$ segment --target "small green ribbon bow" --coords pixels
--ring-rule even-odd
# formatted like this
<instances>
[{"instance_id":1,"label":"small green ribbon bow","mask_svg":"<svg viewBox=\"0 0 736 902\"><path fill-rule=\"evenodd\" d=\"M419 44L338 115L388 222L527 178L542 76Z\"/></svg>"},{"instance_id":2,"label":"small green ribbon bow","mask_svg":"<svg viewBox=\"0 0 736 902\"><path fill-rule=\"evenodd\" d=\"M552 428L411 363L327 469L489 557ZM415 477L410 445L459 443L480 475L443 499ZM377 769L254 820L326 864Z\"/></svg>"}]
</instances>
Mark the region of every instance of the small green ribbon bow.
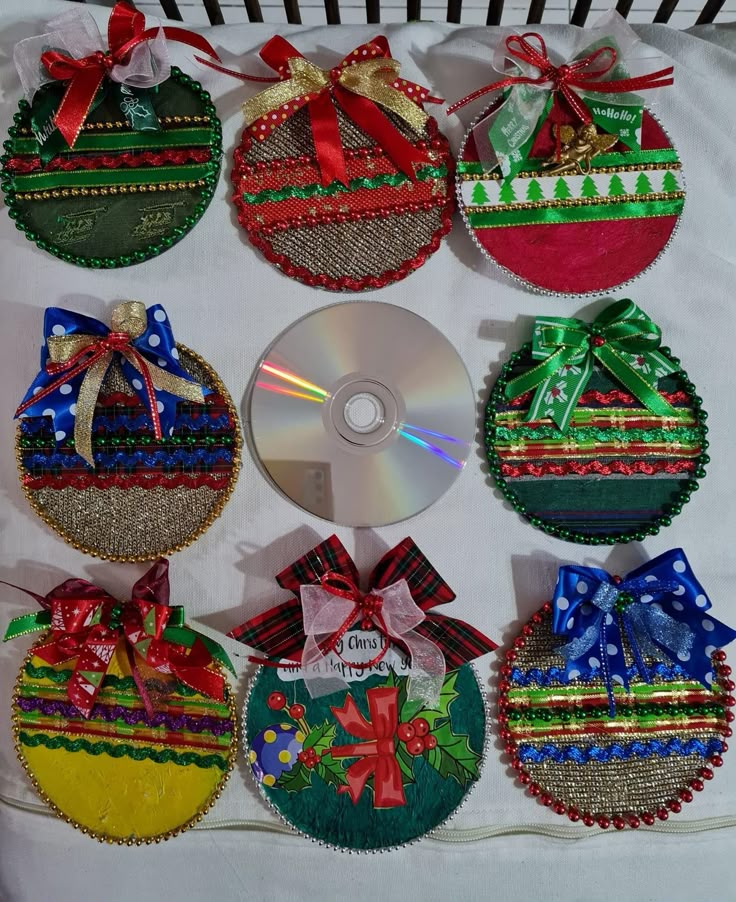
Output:
<instances>
[{"instance_id":1,"label":"small green ribbon bow","mask_svg":"<svg viewBox=\"0 0 736 902\"><path fill-rule=\"evenodd\" d=\"M526 420L535 420L549 416L563 433L567 431L574 409L590 378L596 360L651 412L659 416L677 417L678 413L657 390L658 379L678 371L679 367L658 351L661 341L661 330L632 300L624 299L609 305L590 325L578 319L558 318L536 318L532 346L532 358L543 362L508 382L504 394L509 400L536 389Z\"/></svg>"}]
</instances>

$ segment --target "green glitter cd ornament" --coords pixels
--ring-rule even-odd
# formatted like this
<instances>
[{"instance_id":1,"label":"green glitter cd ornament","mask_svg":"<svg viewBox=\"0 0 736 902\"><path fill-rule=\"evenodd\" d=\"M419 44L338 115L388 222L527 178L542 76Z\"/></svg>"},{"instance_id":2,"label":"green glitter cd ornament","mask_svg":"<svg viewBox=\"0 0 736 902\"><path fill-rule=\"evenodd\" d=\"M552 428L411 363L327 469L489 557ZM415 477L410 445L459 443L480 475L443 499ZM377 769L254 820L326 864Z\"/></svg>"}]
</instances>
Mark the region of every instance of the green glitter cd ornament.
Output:
<instances>
[{"instance_id":1,"label":"green glitter cd ornament","mask_svg":"<svg viewBox=\"0 0 736 902\"><path fill-rule=\"evenodd\" d=\"M592 545L639 541L667 526L695 491L708 463L706 413L692 383L668 348L660 347L661 331L632 300L620 300L606 307L592 323L560 317L537 317L531 341L509 357L491 393L485 412L485 445L491 472L505 497L520 514L545 532L567 540Z\"/></svg>"},{"instance_id":2,"label":"green glitter cd ornament","mask_svg":"<svg viewBox=\"0 0 736 902\"><path fill-rule=\"evenodd\" d=\"M279 583L293 592L295 597L236 628L229 635L267 655L251 684L244 716L245 747L252 773L264 798L282 819L300 833L326 845L344 850L380 851L410 843L440 826L460 807L480 775L486 738L486 704L471 661L497 646L471 625L428 610L455 597L410 538L405 539L379 562L369 580L369 592L358 590L355 565L334 535L277 576Z\"/></svg>"},{"instance_id":3,"label":"green glitter cd ornament","mask_svg":"<svg viewBox=\"0 0 736 902\"><path fill-rule=\"evenodd\" d=\"M145 16L119 1L110 14L107 51L89 14L75 11L50 24L51 32L19 42L14 57L28 99L21 101L4 145L0 180L8 212L29 240L65 261L92 268L113 268L139 263L170 248L194 227L205 211L213 195L221 164L221 126L208 93L195 81L167 62L166 39L186 43L212 56L215 52L203 38L180 29L145 29Z\"/></svg>"}]
</instances>

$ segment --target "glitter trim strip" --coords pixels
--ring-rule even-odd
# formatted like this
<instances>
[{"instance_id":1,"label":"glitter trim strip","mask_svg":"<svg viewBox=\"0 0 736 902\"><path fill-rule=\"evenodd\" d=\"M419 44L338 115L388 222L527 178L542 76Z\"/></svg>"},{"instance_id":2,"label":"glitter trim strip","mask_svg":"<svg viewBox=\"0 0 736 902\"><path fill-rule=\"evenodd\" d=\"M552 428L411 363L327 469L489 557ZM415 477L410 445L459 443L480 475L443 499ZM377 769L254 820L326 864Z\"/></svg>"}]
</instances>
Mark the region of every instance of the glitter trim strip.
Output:
<instances>
[{"instance_id":1,"label":"glitter trim strip","mask_svg":"<svg viewBox=\"0 0 736 902\"><path fill-rule=\"evenodd\" d=\"M122 489L139 488L151 489L158 487L173 489L182 487L194 489L207 488L218 491L226 489L232 477L232 471L229 466L227 469L205 473L186 474L182 473L165 473L161 472L151 473L110 474L88 473L37 476L27 475L23 477L23 486L27 489L33 491L47 488L60 490L70 488L81 490L89 488L107 489L114 487Z\"/></svg>"},{"instance_id":2,"label":"glitter trim strip","mask_svg":"<svg viewBox=\"0 0 736 902\"><path fill-rule=\"evenodd\" d=\"M151 718L144 709L130 709L120 705L94 704L89 720L101 720L111 723L121 721L128 726L143 725L150 728L163 727L171 731L185 731L198 734L206 732L218 736L232 734L233 724L229 719L209 715L195 716L178 713L158 711ZM17 702L19 709L25 713L39 712L45 716L58 716L68 719L79 718L79 712L72 703L41 698L37 697L20 697Z\"/></svg>"},{"instance_id":3,"label":"glitter trim strip","mask_svg":"<svg viewBox=\"0 0 736 902\"><path fill-rule=\"evenodd\" d=\"M492 429L498 445L524 438L533 441L544 439L546 444L582 443L587 442L603 443L636 441L645 443L668 442L676 441L697 446L702 435L699 428L682 427L641 429L635 428L628 429L624 428L572 427L563 435L555 425L523 425L513 429L503 426L497 426Z\"/></svg>"},{"instance_id":4,"label":"glitter trim strip","mask_svg":"<svg viewBox=\"0 0 736 902\"><path fill-rule=\"evenodd\" d=\"M571 682L566 675L564 668L552 667L545 670L534 668L523 670L513 667L508 679L515 685L524 687L532 685L547 686L553 684L567 685ZM677 678L687 678L688 674L679 664L669 665L659 662L650 666L650 672L661 679L670 680ZM631 665L627 670L627 675L630 680L640 676L636 665Z\"/></svg>"},{"instance_id":5,"label":"glitter trim strip","mask_svg":"<svg viewBox=\"0 0 736 902\"><path fill-rule=\"evenodd\" d=\"M696 465L694 460L681 459L676 461L656 460L651 461L639 460L628 462L614 460L609 463L596 460L584 462L570 461L560 464L549 462L538 464L527 462L519 465L501 464L501 474L508 478L518 478L528 476L539 477L551 475L559 476L566 475L574 475L581 476L595 474L602 476L617 475L653 475L659 473L677 474L694 472Z\"/></svg>"},{"instance_id":6,"label":"glitter trim strip","mask_svg":"<svg viewBox=\"0 0 736 902\"><path fill-rule=\"evenodd\" d=\"M202 466L213 466L221 462L233 463L233 452L225 448L209 451L202 449L187 450L179 448L173 451L120 451L110 454L96 451L93 456L97 467L107 468L143 466L147 468L159 468L181 466L189 467ZM70 468L83 466L81 459L77 454L56 452L48 455L35 453L22 456L26 469L55 467Z\"/></svg>"},{"instance_id":7,"label":"glitter trim strip","mask_svg":"<svg viewBox=\"0 0 736 902\"><path fill-rule=\"evenodd\" d=\"M579 397L578 406L582 408L597 403L608 407L616 402L634 406L641 409L641 403L632 395L622 390L615 389L607 392L603 392L596 390L587 390ZM534 393L528 392L497 406L499 411L521 407L528 407ZM658 392L673 406L680 405L689 407L690 399L686 392L682 391L670 392Z\"/></svg>"},{"instance_id":8,"label":"glitter trim strip","mask_svg":"<svg viewBox=\"0 0 736 902\"><path fill-rule=\"evenodd\" d=\"M720 740L712 739L705 743L695 738L684 741L674 737L666 741L653 740L623 744L614 743L608 746L588 746L580 747L572 745L560 747L549 744L538 747L522 744L517 747L518 756L522 763L540 763L547 761L562 763L569 761L582 764L594 761L606 763L612 760L628 760L632 758L667 757L671 755L687 756L696 754L704 758L719 754L723 748L723 744Z\"/></svg>"},{"instance_id":9,"label":"glitter trim strip","mask_svg":"<svg viewBox=\"0 0 736 902\"><path fill-rule=\"evenodd\" d=\"M165 682L155 679L149 679L144 681L147 690L153 694L165 694L169 696L173 694L187 698L200 695L197 691L179 681ZM26 675L33 679L44 679L57 684L67 683L73 674L73 670L58 670L48 666L35 666L29 660L24 667ZM124 677L108 674L103 678L102 689L110 688L120 693L131 692L138 694L138 688L133 677ZM227 699L227 688L225 688L226 695Z\"/></svg>"},{"instance_id":10,"label":"glitter trim strip","mask_svg":"<svg viewBox=\"0 0 736 902\"><path fill-rule=\"evenodd\" d=\"M337 194L354 192L360 189L376 189L386 186L395 187L410 181L409 177L402 173L398 172L393 174L382 174L371 178L363 177L351 179L347 186L336 180L326 187L316 183L299 187L287 185L280 189L267 189L256 194L242 193L242 200L248 204L260 204L266 202L278 202L289 199L296 198L304 200L313 197L330 197ZM447 167L443 165L437 167L423 167L416 172L416 178L420 181L447 177L448 173Z\"/></svg>"},{"instance_id":11,"label":"glitter trim strip","mask_svg":"<svg viewBox=\"0 0 736 902\"><path fill-rule=\"evenodd\" d=\"M133 168L144 166L158 166L167 164L180 165L187 163L204 163L211 159L210 149L197 149L191 148L180 150L165 150L157 152L125 153L113 156L98 155L66 157L55 157L44 166L38 157L26 158L15 157L9 160L5 165L8 170L20 174L40 172L104 169Z\"/></svg>"},{"instance_id":12,"label":"glitter trim strip","mask_svg":"<svg viewBox=\"0 0 736 902\"><path fill-rule=\"evenodd\" d=\"M192 752L176 752L170 749L157 749L134 746L125 743L91 742L83 738L74 739L61 735L51 737L41 733L31 734L21 730L19 737L20 743L31 748L43 746L51 750L61 749L71 752L83 751L93 756L108 755L113 758L127 757L137 761L150 760L159 764L171 763L181 766L195 766L202 769L209 769L215 767L226 772L229 768L228 760L220 755L202 755Z\"/></svg>"}]
</instances>

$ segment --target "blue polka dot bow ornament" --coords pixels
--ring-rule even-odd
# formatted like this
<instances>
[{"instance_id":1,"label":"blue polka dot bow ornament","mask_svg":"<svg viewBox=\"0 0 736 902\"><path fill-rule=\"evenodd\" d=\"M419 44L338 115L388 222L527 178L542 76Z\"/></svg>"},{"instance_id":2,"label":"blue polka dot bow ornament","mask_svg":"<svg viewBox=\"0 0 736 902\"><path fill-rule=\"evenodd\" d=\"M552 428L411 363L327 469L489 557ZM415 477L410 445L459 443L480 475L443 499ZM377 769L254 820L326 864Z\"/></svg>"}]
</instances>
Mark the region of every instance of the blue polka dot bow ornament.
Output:
<instances>
[{"instance_id":1,"label":"blue polka dot bow ornament","mask_svg":"<svg viewBox=\"0 0 736 902\"><path fill-rule=\"evenodd\" d=\"M623 577L612 576L604 570L577 566L560 567L553 602L553 632L569 640L556 650L566 661L566 676L571 679L602 678L606 686L611 717L615 716L614 683L629 689L624 643L628 645L637 673L647 683L653 682L648 660L661 661L663 657L682 667L691 677L710 689L714 679L711 654L736 638L736 631L710 616L711 602L693 572L683 550L678 548L668 551Z\"/></svg>"},{"instance_id":2,"label":"blue polka dot bow ornament","mask_svg":"<svg viewBox=\"0 0 736 902\"><path fill-rule=\"evenodd\" d=\"M93 468L92 435L94 409L105 377L114 359L119 363L124 377L148 409L155 438L159 440L173 428L179 398L200 404L209 390L194 381L178 363L179 356L166 312L159 304L148 308L140 301L129 301L117 305L113 310L110 327L95 319L60 308L46 308L44 324L44 342L41 353L41 368L16 412L16 416L52 417L57 446L73 431L76 452Z\"/></svg>"}]
</instances>

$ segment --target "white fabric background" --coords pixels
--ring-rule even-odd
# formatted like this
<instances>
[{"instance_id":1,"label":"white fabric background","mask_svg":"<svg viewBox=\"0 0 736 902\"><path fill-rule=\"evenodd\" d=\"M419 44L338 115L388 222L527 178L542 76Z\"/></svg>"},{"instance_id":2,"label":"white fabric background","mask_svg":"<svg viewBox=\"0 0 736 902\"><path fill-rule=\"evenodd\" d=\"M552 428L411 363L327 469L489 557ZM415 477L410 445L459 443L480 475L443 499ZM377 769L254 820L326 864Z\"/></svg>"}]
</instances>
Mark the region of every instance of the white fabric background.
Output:
<instances>
[{"instance_id":1,"label":"white fabric background","mask_svg":"<svg viewBox=\"0 0 736 902\"><path fill-rule=\"evenodd\" d=\"M617 897L649 900L734 899L736 884L729 874L736 845L736 762L728 760L704 793L661 830L615 834L578 829L525 798L501 762L498 740L493 736L483 778L455 820L434 839L383 856L341 856L282 831L240 766L205 826L159 847L134 849L99 846L43 812L13 755L7 711L13 683L27 644L19 639L0 648L0 801L0 901L105 899L107 901L230 898L293 900L310 898L401 899L601 900ZM736 83L736 29L704 27L689 35L650 25L638 31L675 61L677 88L659 92L655 107L679 149L685 167L688 195L680 232L663 260L626 292L649 312L699 388L710 414L712 460L708 477L673 526L641 545L591 551L546 537L516 516L491 488L477 448L456 485L437 504L412 520L380 531L335 529L362 571L405 535L410 533L459 595L453 611L504 642L549 594L560 562L578 562L623 572L669 548L682 544L722 619L736 624L733 547L736 522L733 464L734 379L725 370L734 364L736 252L734 242ZM242 126L240 103L254 89L196 66L173 44L173 58L211 90L224 126L225 165L215 197L202 222L176 248L140 266L97 273L61 263L25 240L5 215L0 215L0 525L0 578L44 592L72 574L92 579L121 597L145 567L98 562L68 547L37 520L21 496L15 468L13 410L36 371L43 307L59 304L106 320L114 302L132 298L166 305L177 337L214 364L242 410L244 390L259 355L280 331L307 312L342 299L298 284L277 272L248 245L229 202L230 156ZM193 623L218 635L284 598L272 575L333 530L330 525L304 514L273 491L247 454L237 490L221 518L199 542L172 558L173 599L186 607ZM437 254L409 279L362 298L399 304L426 317L446 334L462 354L481 405L501 361L524 340L534 314L591 315L602 305L533 295L507 280L479 254L459 220ZM418 24L384 27L405 74L452 101L491 79L488 63L499 30ZM11 58L14 42L41 31L46 19L70 7L59 0L4 0L0 21L0 121L6 130L21 92ZM377 30L353 26L341 28L280 28L306 54L326 67ZM204 30L227 64L260 72L256 53L274 27L253 25ZM27 599L4 588L0 593L0 631L13 616L29 611ZM552 46L562 51L572 46L576 29L558 26L542 29ZM438 119L457 150L464 124L440 111ZM240 669L245 670L244 647L225 639ZM479 671L487 682L498 661L484 658ZM108 12L92 8L103 26Z\"/></svg>"}]
</instances>

